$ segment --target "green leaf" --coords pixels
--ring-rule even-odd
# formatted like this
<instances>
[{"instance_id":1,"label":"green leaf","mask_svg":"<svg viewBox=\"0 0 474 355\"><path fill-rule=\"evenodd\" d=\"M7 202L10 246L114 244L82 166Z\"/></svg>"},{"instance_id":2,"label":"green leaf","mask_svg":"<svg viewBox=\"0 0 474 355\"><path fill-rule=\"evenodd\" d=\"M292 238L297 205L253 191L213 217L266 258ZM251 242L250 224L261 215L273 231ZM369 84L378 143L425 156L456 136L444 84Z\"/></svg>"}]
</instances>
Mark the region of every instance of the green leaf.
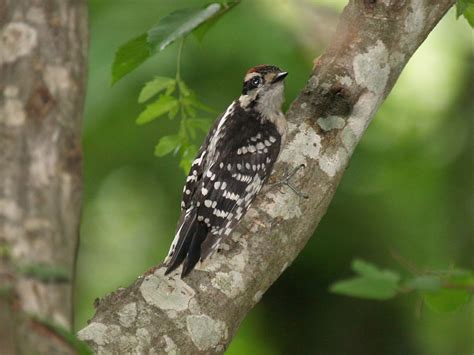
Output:
<instances>
[{"instance_id":1,"label":"green leaf","mask_svg":"<svg viewBox=\"0 0 474 355\"><path fill-rule=\"evenodd\" d=\"M38 264L29 264L25 265L22 265L18 267L20 273L27 277L37 279L46 282L50 282L59 283L66 282L70 281L70 274L68 270L61 266L54 265Z\"/></svg>"},{"instance_id":2,"label":"green leaf","mask_svg":"<svg viewBox=\"0 0 474 355\"><path fill-rule=\"evenodd\" d=\"M179 111L179 105L176 106L176 107L169 111L168 116L170 119L174 119Z\"/></svg>"},{"instance_id":3,"label":"green leaf","mask_svg":"<svg viewBox=\"0 0 474 355\"><path fill-rule=\"evenodd\" d=\"M183 98L183 102L184 104L206 112L212 113L216 113L216 111L212 108L201 102L200 102L194 94L191 94L190 96Z\"/></svg>"},{"instance_id":4,"label":"green leaf","mask_svg":"<svg viewBox=\"0 0 474 355\"><path fill-rule=\"evenodd\" d=\"M447 270L443 270L433 271L432 274L433 276L438 278L441 280L443 287L454 287L470 289L474 290L474 272L469 270L461 269L451 269Z\"/></svg>"},{"instance_id":5,"label":"green leaf","mask_svg":"<svg viewBox=\"0 0 474 355\"><path fill-rule=\"evenodd\" d=\"M202 42L204 38L207 33L217 22L219 17L215 17L214 19L209 19L211 20L207 21L193 31L193 33L196 38L199 42Z\"/></svg>"},{"instance_id":6,"label":"green leaf","mask_svg":"<svg viewBox=\"0 0 474 355\"><path fill-rule=\"evenodd\" d=\"M454 286L462 287L474 289L474 274L472 271L466 270L457 269L453 270L449 270L445 276L449 284L453 285Z\"/></svg>"},{"instance_id":7,"label":"green leaf","mask_svg":"<svg viewBox=\"0 0 474 355\"><path fill-rule=\"evenodd\" d=\"M148 41L153 51L161 51L178 39L186 35L203 23L211 18L221 10L222 5L218 3L211 3L198 8L186 8L178 10L161 19L158 24L151 28L148 32Z\"/></svg>"},{"instance_id":8,"label":"green leaf","mask_svg":"<svg viewBox=\"0 0 474 355\"><path fill-rule=\"evenodd\" d=\"M180 80L179 79L178 84L179 89L184 96L187 97L191 95L191 91L185 83L184 81Z\"/></svg>"},{"instance_id":9,"label":"green leaf","mask_svg":"<svg viewBox=\"0 0 474 355\"><path fill-rule=\"evenodd\" d=\"M352 269L357 273L363 276L368 277L384 279L397 283L400 280L400 276L396 272L388 270L382 270L377 267L373 264L372 264L360 259L355 259L352 264Z\"/></svg>"},{"instance_id":10,"label":"green leaf","mask_svg":"<svg viewBox=\"0 0 474 355\"><path fill-rule=\"evenodd\" d=\"M471 295L467 290L451 289L442 289L437 292L425 294L424 300L428 307L435 311L444 313L449 312L453 312L455 311L465 304L469 302Z\"/></svg>"},{"instance_id":11,"label":"green leaf","mask_svg":"<svg viewBox=\"0 0 474 355\"><path fill-rule=\"evenodd\" d=\"M456 17L459 18L463 14L466 19L472 28L473 26L474 28L474 0L457 0L456 5Z\"/></svg>"},{"instance_id":12,"label":"green leaf","mask_svg":"<svg viewBox=\"0 0 474 355\"><path fill-rule=\"evenodd\" d=\"M174 109L178 106L178 101L175 97L162 95L158 99L158 100L148 105L144 111L142 111L136 120L136 123L141 125L149 122L164 114L168 113Z\"/></svg>"},{"instance_id":13,"label":"green leaf","mask_svg":"<svg viewBox=\"0 0 474 355\"><path fill-rule=\"evenodd\" d=\"M198 41L202 42L203 39L205 35L209 30L211 28L216 24L222 15L223 15L234 7L240 3L240 0L233 0L235 1L231 1L223 2L221 4L221 9L207 21L193 31L193 33L198 40Z\"/></svg>"},{"instance_id":14,"label":"green leaf","mask_svg":"<svg viewBox=\"0 0 474 355\"><path fill-rule=\"evenodd\" d=\"M198 131L207 132L209 128L211 122L207 119L189 118L188 119L182 120L182 129L181 133L186 136L186 132L188 132L191 139L194 140L196 137L196 131Z\"/></svg>"},{"instance_id":15,"label":"green leaf","mask_svg":"<svg viewBox=\"0 0 474 355\"><path fill-rule=\"evenodd\" d=\"M390 280L381 279L366 277L356 277L354 278L337 282L330 287L331 292L365 299L384 300L392 298L397 294L397 290L398 284Z\"/></svg>"},{"instance_id":16,"label":"green leaf","mask_svg":"<svg viewBox=\"0 0 474 355\"><path fill-rule=\"evenodd\" d=\"M194 145L190 145L183 149L182 158L181 156L180 166L183 170L186 175L189 171L191 167L191 165L196 155L198 148Z\"/></svg>"},{"instance_id":17,"label":"green leaf","mask_svg":"<svg viewBox=\"0 0 474 355\"><path fill-rule=\"evenodd\" d=\"M168 86L165 92L165 96L169 96L175 91L176 87L176 81L174 81L173 85Z\"/></svg>"},{"instance_id":18,"label":"green leaf","mask_svg":"<svg viewBox=\"0 0 474 355\"><path fill-rule=\"evenodd\" d=\"M356 297L368 299L383 300L389 299L395 296L397 293L400 278L398 274L389 270L381 270L374 265L362 260L355 260L352 264L352 269L359 275L350 279L339 281L330 286L330 291L336 293Z\"/></svg>"},{"instance_id":19,"label":"green leaf","mask_svg":"<svg viewBox=\"0 0 474 355\"><path fill-rule=\"evenodd\" d=\"M187 127L190 127L194 129L197 129L204 132L208 132L209 128L211 123L209 119L204 119L192 118L194 119L190 119L186 120L186 123Z\"/></svg>"},{"instance_id":20,"label":"green leaf","mask_svg":"<svg viewBox=\"0 0 474 355\"><path fill-rule=\"evenodd\" d=\"M132 71L152 55L161 51L178 39L185 36L207 21L222 15L234 6L239 1L231 1L227 3L211 3L201 7L180 9L160 19L159 22L145 33L127 42L118 49L112 67L112 84L116 83L121 78Z\"/></svg>"},{"instance_id":21,"label":"green leaf","mask_svg":"<svg viewBox=\"0 0 474 355\"><path fill-rule=\"evenodd\" d=\"M455 270L440 271L436 272L436 277L440 278L443 288L426 293L424 297L425 302L428 306L430 308L438 312L452 312L458 309L469 301L471 297L471 293L474 289L474 273L468 270L454 269Z\"/></svg>"},{"instance_id":22,"label":"green leaf","mask_svg":"<svg viewBox=\"0 0 474 355\"><path fill-rule=\"evenodd\" d=\"M196 117L196 111L190 106L184 105L183 107L185 112L187 115L187 116L192 118Z\"/></svg>"},{"instance_id":23,"label":"green leaf","mask_svg":"<svg viewBox=\"0 0 474 355\"><path fill-rule=\"evenodd\" d=\"M464 12L468 5L466 0L457 0L456 3L456 18L459 18Z\"/></svg>"},{"instance_id":24,"label":"green leaf","mask_svg":"<svg viewBox=\"0 0 474 355\"><path fill-rule=\"evenodd\" d=\"M428 275L422 275L424 276L419 276L414 278L407 283L407 287L420 291L427 291L434 292L439 290L442 286L442 282L440 278L436 276Z\"/></svg>"},{"instance_id":25,"label":"green leaf","mask_svg":"<svg viewBox=\"0 0 474 355\"><path fill-rule=\"evenodd\" d=\"M116 83L121 78L137 67L151 55L150 51L150 47L147 41L147 34L145 33L137 37L120 46L116 53L113 65L112 66L112 85Z\"/></svg>"},{"instance_id":26,"label":"green leaf","mask_svg":"<svg viewBox=\"0 0 474 355\"><path fill-rule=\"evenodd\" d=\"M186 148L189 142L188 143L187 130L187 126L186 122L189 120L183 119L180 120L180 125L178 133L179 137L180 135L181 140L183 143L182 147L183 149Z\"/></svg>"},{"instance_id":27,"label":"green leaf","mask_svg":"<svg viewBox=\"0 0 474 355\"><path fill-rule=\"evenodd\" d=\"M470 4L468 8L464 11L464 16L472 28L474 28L474 4Z\"/></svg>"},{"instance_id":28,"label":"green leaf","mask_svg":"<svg viewBox=\"0 0 474 355\"><path fill-rule=\"evenodd\" d=\"M155 152L154 152L156 156L161 157L166 155L173 151L175 149L179 147L180 143L180 139L179 135L173 135L169 136L165 136L161 138L159 142L155 147Z\"/></svg>"},{"instance_id":29,"label":"green leaf","mask_svg":"<svg viewBox=\"0 0 474 355\"><path fill-rule=\"evenodd\" d=\"M148 100L157 94L165 89L169 92L169 88L175 86L176 82L174 79L165 77L156 77L151 81L147 82L140 92L138 100L139 103L142 103Z\"/></svg>"}]
</instances>

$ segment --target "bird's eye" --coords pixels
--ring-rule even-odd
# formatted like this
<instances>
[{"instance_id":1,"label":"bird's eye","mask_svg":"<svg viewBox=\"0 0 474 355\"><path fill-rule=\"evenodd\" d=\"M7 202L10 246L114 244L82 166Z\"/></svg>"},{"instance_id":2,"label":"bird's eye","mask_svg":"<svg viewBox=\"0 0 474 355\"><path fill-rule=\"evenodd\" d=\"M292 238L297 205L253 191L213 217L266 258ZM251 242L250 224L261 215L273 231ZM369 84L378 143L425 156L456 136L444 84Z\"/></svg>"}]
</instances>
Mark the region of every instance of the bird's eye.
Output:
<instances>
[{"instance_id":1,"label":"bird's eye","mask_svg":"<svg viewBox=\"0 0 474 355\"><path fill-rule=\"evenodd\" d=\"M261 78L259 77L254 77L251 81L252 86L257 87L259 84L260 86L261 80Z\"/></svg>"}]
</instances>

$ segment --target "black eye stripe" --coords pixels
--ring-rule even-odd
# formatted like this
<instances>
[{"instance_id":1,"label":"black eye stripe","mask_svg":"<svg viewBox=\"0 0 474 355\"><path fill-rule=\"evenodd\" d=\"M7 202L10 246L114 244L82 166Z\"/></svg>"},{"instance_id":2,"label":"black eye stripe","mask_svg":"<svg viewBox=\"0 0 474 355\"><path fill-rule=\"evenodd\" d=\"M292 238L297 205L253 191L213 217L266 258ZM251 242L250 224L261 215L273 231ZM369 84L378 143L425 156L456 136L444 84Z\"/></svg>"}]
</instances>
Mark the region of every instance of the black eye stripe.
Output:
<instances>
[{"instance_id":1,"label":"black eye stripe","mask_svg":"<svg viewBox=\"0 0 474 355\"><path fill-rule=\"evenodd\" d=\"M246 95L250 90L254 89L260 85L262 81L262 79L260 76L256 76L244 82L242 93L244 95Z\"/></svg>"}]
</instances>

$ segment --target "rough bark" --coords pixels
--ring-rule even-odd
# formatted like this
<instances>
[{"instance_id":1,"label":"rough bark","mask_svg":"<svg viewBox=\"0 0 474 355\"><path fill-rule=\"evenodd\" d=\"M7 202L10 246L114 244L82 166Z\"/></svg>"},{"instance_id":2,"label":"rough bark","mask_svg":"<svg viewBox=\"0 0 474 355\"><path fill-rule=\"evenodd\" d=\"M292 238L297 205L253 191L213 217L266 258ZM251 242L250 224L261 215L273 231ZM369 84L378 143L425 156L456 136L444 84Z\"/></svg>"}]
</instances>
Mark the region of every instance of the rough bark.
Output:
<instances>
[{"instance_id":1,"label":"rough bark","mask_svg":"<svg viewBox=\"0 0 474 355\"><path fill-rule=\"evenodd\" d=\"M0 4L0 254L0 348L1 354L20 353L45 353L70 352L71 348L44 324L52 323L68 329L72 328L72 282L79 225L81 192L81 162L80 131L85 91L86 69L86 54L88 39L86 1L60 0L2 0Z\"/></svg>"},{"instance_id":2,"label":"rough bark","mask_svg":"<svg viewBox=\"0 0 474 355\"><path fill-rule=\"evenodd\" d=\"M294 183L311 196L305 201L284 187L271 190L260 196L231 238L224 243L223 250L182 281L177 273L165 278L162 265L150 273L139 277L132 286L117 291L98 302L96 313L89 325L79 332L79 337L86 341L99 353L221 353L226 349L243 318L260 299L266 290L292 262L308 241L326 210L355 148L379 106L390 91L408 60L438 22L453 4L455 0L351 0L343 12L335 37L326 52L317 60L308 82L287 113L290 124L290 135L274 175L280 176L286 170L305 163L306 167L297 174Z\"/></svg>"}]
</instances>

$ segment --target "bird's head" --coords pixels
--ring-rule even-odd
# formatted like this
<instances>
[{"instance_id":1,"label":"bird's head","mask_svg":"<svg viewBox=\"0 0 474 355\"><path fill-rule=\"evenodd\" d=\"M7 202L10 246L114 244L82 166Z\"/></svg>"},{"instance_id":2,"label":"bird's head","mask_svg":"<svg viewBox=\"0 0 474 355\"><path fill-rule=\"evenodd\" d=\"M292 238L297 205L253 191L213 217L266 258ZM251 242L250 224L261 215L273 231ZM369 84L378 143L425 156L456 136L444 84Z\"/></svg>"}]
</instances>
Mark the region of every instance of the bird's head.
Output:
<instances>
[{"instance_id":1,"label":"bird's head","mask_svg":"<svg viewBox=\"0 0 474 355\"><path fill-rule=\"evenodd\" d=\"M249 109L253 108L265 114L271 114L280 112L282 104L284 100L284 88L283 79L289 74L275 66L269 65L258 65L248 70L245 76L243 85L242 94L239 99L241 106L245 109Z\"/></svg>"}]
</instances>

